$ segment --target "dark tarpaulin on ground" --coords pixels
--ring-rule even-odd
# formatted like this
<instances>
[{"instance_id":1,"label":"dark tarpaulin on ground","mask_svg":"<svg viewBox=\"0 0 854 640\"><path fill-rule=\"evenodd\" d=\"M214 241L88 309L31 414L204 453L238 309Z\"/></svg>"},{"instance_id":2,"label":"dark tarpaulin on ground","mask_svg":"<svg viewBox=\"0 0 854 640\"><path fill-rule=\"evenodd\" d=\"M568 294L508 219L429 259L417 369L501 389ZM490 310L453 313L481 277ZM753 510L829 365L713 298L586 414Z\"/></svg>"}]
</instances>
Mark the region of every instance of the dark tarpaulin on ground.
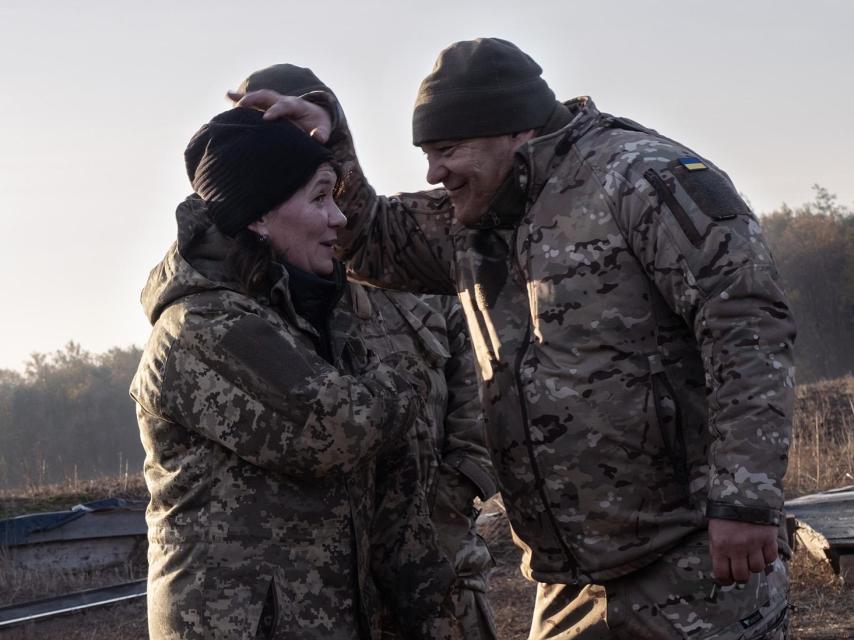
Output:
<instances>
[{"instance_id":1,"label":"dark tarpaulin on ground","mask_svg":"<svg viewBox=\"0 0 854 640\"><path fill-rule=\"evenodd\" d=\"M27 543L27 538L32 534L52 530L67 524L82 517L88 513L113 510L129 510L134 511L145 510L148 501L136 500L128 500L120 498L108 498L77 505L68 510L53 512L22 515L12 518L0 520L0 546L11 547Z\"/></svg>"}]
</instances>

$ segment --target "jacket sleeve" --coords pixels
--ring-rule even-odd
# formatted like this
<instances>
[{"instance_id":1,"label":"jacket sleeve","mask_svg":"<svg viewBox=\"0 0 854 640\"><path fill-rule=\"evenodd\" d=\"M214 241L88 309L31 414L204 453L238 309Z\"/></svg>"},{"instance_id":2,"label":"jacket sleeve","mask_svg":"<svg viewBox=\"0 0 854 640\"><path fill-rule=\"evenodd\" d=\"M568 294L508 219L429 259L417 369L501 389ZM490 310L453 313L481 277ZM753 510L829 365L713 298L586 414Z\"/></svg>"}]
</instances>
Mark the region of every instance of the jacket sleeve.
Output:
<instances>
[{"instance_id":1,"label":"jacket sleeve","mask_svg":"<svg viewBox=\"0 0 854 640\"><path fill-rule=\"evenodd\" d=\"M411 424L417 404L410 386L388 366L382 365L360 377L342 374L310 350L295 342L295 338L255 314L227 313L215 317L194 314L186 319L164 362L160 411L171 420L222 445L250 463L286 475L322 477L334 473L346 473L375 455L385 440L400 434Z\"/></svg>"},{"instance_id":2,"label":"jacket sleeve","mask_svg":"<svg viewBox=\"0 0 854 640\"><path fill-rule=\"evenodd\" d=\"M471 348L460 304L454 296L428 297L428 302L445 320L449 357L445 362L444 373L447 390L447 404L444 417L444 440L440 443L442 460L437 472L431 507L431 516L437 528L443 549L450 558L456 559L461 547L470 536L477 513L473 503L476 496L485 501L497 491L494 472L485 443L483 416L478 394Z\"/></svg>"},{"instance_id":3,"label":"jacket sleeve","mask_svg":"<svg viewBox=\"0 0 854 640\"><path fill-rule=\"evenodd\" d=\"M425 631L443 620L453 619L448 610L450 593L456 577L452 562L442 549L436 529L431 519L418 468L418 455L410 438L400 438L394 445L384 450L378 461L376 469L376 482L377 506L373 521L371 539L371 565L374 578L399 627L412 631L406 637L421 638L434 637Z\"/></svg>"},{"instance_id":4,"label":"jacket sleeve","mask_svg":"<svg viewBox=\"0 0 854 640\"><path fill-rule=\"evenodd\" d=\"M451 232L453 216L449 199L444 189L396 195L391 197L378 196L367 180L358 161L350 132L342 116L330 144L343 176L335 197L348 219L346 230L339 234L339 257L347 262L350 272L359 279L381 287L422 293L456 294L454 283L454 256Z\"/></svg>"},{"instance_id":5,"label":"jacket sleeve","mask_svg":"<svg viewBox=\"0 0 854 640\"><path fill-rule=\"evenodd\" d=\"M444 424L445 441L442 445L442 455L444 463L466 479L476 490L476 495L485 501L497 491L494 471L485 442L483 416L479 397L472 350L461 306L456 297L441 296L433 299L446 321L450 357L445 364L445 376L448 392L448 401ZM467 495L469 506L474 495Z\"/></svg>"},{"instance_id":6,"label":"jacket sleeve","mask_svg":"<svg viewBox=\"0 0 854 640\"><path fill-rule=\"evenodd\" d=\"M709 455L707 516L767 524L779 523L783 501L783 477L786 470L792 423L794 383L793 344L795 336L795 323L758 221L740 197L727 176L710 163L689 171L680 165L678 149L669 160L659 145L639 171L634 169L628 180L623 176L610 176L615 195L616 213L632 249L668 305L692 328L704 365L712 442Z\"/></svg>"}]
</instances>

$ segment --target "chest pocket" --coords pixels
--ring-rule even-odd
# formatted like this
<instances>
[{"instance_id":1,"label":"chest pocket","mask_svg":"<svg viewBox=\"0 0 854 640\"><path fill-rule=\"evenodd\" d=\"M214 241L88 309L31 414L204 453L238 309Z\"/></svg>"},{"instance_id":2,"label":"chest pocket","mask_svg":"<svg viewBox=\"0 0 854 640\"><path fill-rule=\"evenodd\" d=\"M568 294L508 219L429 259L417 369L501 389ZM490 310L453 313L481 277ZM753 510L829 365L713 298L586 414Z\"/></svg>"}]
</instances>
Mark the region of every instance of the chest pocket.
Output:
<instances>
[{"instance_id":1,"label":"chest pocket","mask_svg":"<svg viewBox=\"0 0 854 640\"><path fill-rule=\"evenodd\" d=\"M672 162L661 172L651 168L645 171L644 178L652 187L659 199L670 211L684 234L694 247L702 245L711 227L724 221L734 220L740 216L747 216L753 218L753 214L728 180L716 170L709 167L700 159L692 157L685 157Z\"/></svg>"},{"instance_id":2,"label":"chest pocket","mask_svg":"<svg viewBox=\"0 0 854 640\"><path fill-rule=\"evenodd\" d=\"M422 357L431 368L438 369L443 369L450 356L448 349L423 322L393 296L388 296L390 300L412 331L420 348Z\"/></svg>"}]
</instances>

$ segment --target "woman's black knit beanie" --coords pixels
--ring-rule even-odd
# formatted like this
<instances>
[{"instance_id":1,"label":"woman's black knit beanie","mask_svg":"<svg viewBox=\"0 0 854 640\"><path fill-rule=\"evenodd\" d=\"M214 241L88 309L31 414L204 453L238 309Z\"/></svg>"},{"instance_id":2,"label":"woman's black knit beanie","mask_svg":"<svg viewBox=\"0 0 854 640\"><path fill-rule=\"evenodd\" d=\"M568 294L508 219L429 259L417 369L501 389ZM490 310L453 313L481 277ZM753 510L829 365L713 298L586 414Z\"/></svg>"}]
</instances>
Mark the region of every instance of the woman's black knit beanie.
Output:
<instances>
[{"instance_id":1,"label":"woman's black knit beanie","mask_svg":"<svg viewBox=\"0 0 854 640\"><path fill-rule=\"evenodd\" d=\"M532 58L508 41L496 38L480 38L473 40L454 43L440 53L431 73L421 83L416 100L413 116L413 144L417 146L432 141L494 136L538 128L544 125L556 106L555 95L541 76L542 70Z\"/></svg>"},{"instance_id":2,"label":"woman's black knit beanie","mask_svg":"<svg viewBox=\"0 0 854 640\"><path fill-rule=\"evenodd\" d=\"M319 166L332 158L332 153L289 121L264 121L262 112L246 108L233 108L216 116L207 124L203 125L190 141L185 152L185 162L188 176L193 188L207 203L214 223L224 234L232 236L289 198L310 180Z\"/></svg>"}]
</instances>

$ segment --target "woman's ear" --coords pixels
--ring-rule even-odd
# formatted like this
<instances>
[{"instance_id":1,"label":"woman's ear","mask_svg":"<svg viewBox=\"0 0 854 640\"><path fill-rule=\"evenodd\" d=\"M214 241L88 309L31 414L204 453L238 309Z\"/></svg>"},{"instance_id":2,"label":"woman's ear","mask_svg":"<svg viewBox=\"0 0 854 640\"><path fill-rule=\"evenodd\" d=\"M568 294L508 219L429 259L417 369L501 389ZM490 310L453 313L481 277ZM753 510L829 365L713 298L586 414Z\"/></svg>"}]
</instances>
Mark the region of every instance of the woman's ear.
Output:
<instances>
[{"instance_id":1,"label":"woman's ear","mask_svg":"<svg viewBox=\"0 0 854 640\"><path fill-rule=\"evenodd\" d=\"M260 236L268 236L268 231L266 221L267 216L265 215L259 219L251 223L246 227L253 232Z\"/></svg>"}]
</instances>

